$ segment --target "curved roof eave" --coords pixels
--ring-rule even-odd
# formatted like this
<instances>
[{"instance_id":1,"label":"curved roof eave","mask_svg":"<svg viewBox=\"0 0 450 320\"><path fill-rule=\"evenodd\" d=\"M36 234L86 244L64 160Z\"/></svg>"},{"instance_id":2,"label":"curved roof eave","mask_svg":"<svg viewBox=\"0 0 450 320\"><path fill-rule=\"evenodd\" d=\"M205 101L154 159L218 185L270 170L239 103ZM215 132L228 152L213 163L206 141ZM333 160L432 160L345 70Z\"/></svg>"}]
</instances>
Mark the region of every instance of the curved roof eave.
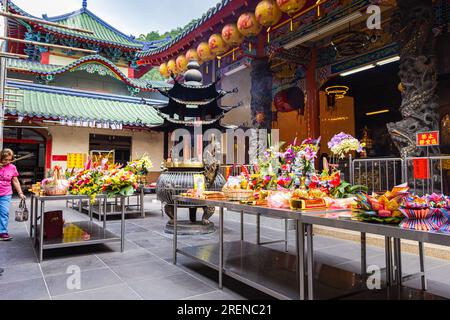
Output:
<instances>
[{"instance_id":1,"label":"curved roof eave","mask_svg":"<svg viewBox=\"0 0 450 320\"><path fill-rule=\"evenodd\" d=\"M138 79L132 79L128 77L109 60L99 55L89 55L81 58L65 66L56 66L51 70L46 70L35 68L31 65L26 67L28 68L26 69L12 66L8 68L12 70L16 70L19 72L27 72L35 74L44 75L56 75L65 73L77 68L78 67L83 64L90 63L98 63L103 65L109 69L121 80L128 85L139 89L146 92L158 92L157 87L163 87L158 81L157 86L155 82ZM168 85L164 87L170 87Z\"/></svg>"},{"instance_id":2,"label":"curved roof eave","mask_svg":"<svg viewBox=\"0 0 450 320\"><path fill-rule=\"evenodd\" d=\"M196 24L192 26L164 45L154 49L138 52L137 57L143 60L157 59L162 55L169 55L171 50L176 51L175 47L195 40L192 38L198 37L198 34L205 32L213 25L220 23L224 15L232 14L233 12L246 5L245 1L235 0L221 0L215 7L211 8L198 20Z\"/></svg>"},{"instance_id":3,"label":"curved roof eave","mask_svg":"<svg viewBox=\"0 0 450 320\"><path fill-rule=\"evenodd\" d=\"M89 15L94 20L120 37L124 38L124 41L131 42L134 44L128 44L111 41L100 39L68 30L65 30L60 28L37 23L31 23L43 29L63 36L71 36L75 38L81 39L85 41L89 41L96 42L107 45L113 45L129 49L140 50L144 47L144 42L135 39L131 39L131 37L124 34L113 27L98 17L87 9L80 9L80 10L59 16L49 18L43 15L44 19L50 22L57 22L69 17L76 16L85 13ZM8 0L9 9L18 14L21 15L38 19L43 19L38 17L32 16L12 2ZM51 21L54 19L56 21Z\"/></svg>"}]
</instances>

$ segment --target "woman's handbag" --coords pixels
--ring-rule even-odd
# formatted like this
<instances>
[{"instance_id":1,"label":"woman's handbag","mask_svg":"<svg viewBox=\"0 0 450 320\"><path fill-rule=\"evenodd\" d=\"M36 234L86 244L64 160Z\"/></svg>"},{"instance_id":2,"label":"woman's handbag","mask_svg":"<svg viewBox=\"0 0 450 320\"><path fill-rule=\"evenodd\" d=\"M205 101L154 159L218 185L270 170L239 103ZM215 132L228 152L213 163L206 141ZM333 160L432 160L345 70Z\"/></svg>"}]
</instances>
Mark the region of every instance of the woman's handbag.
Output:
<instances>
[{"instance_id":1,"label":"woman's handbag","mask_svg":"<svg viewBox=\"0 0 450 320\"><path fill-rule=\"evenodd\" d=\"M27 221L29 217L29 213L26 204L26 202L23 198L20 202L18 209L15 212L15 221L22 222L23 222Z\"/></svg>"}]
</instances>

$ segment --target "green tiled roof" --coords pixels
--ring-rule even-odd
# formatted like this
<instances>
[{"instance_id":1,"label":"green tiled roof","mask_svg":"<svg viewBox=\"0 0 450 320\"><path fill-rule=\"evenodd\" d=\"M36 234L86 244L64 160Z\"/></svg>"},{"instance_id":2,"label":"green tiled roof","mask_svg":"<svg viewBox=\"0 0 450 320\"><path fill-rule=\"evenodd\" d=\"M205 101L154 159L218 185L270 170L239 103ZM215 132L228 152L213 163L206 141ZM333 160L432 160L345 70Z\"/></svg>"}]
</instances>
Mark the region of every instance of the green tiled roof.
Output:
<instances>
[{"instance_id":1,"label":"green tiled roof","mask_svg":"<svg viewBox=\"0 0 450 320\"><path fill-rule=\"evenodd\" d=\"M42 24L37 24L40 26L50 31L56 32L63 35L67 35L80 38L86 40L98 41L104 44L112 44L137 49L142 49L144 45L143 42L137 40L133 37L124 34L107 23L85 8L71 13L56 17L51 17L43 16L46 20L68 26L85 29L94 32L92 34L65 29ZM9 0L9 6L12 11L25 16L31 16Z\"/></svg>"},{"instance_id":2,"label":"green tiled roof","mask_svg":"<svg viewBox=\"0 0 450 320\"><path fill-rule=\"evenodd\" d=\"M7 59L7 64L8 68L13 69L15 69L33 72L51 73L53 72L59 68L61 68L61 66L48 64L42 64L38 62L28 60L18 59Z\"/></svg>"},{"instance_id":3,"label":"green tiled roof","mask_svg":"<svg viewBox=\"0 0 450 320\"><path fill-rule=\"evenodd\" d=\"M115 123L124 125L153 127L161 125L164 121L158 115L153 107L137 103L131 103L104 99L100 99L45 92L34 90L21 89L13 92L23 94L23 97L17 98L22 101L9 104L15 104L15 107L10 106L6 108L6 113L26 117L37 117L47 119L80 121L90 121Z\"/></svg>"},{"instance_id":4,"label":"green tiled roof","mask_svg":"<svg viewBox=\"0 0 450 320\"><path fill-rule=\"evenodd\" d=\"M154 81L139 79L128 78L120 69L116 67L114 63L99 55L89 55L81 58L65 66L40 64L42 63L27 60L17 59L8 59L8 68L31 73L43 75L58 75L69 71L84 63L101 64L106 66L115 73L115 75L128 85L130 85L145 91L151 90L152 91L157 88L170 88L171 86L167 82L161 81Z\"/></svg>"}]
</instances>

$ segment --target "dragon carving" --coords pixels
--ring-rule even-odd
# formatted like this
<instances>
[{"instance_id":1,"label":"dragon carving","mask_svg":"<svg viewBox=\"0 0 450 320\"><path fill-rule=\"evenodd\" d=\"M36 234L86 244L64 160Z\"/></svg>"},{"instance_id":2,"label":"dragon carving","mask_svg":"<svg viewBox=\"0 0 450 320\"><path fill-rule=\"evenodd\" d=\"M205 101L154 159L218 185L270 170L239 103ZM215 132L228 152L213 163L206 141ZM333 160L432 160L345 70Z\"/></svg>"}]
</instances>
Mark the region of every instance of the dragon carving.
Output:
<instances>
[{"instance_id":1,"label":"dragon carving","mask_svg":"<svg viewBox=\"0 0 450 320\"><path fill-rule=\"evenodd\" d=\"M439 126L438 106L438 98L436 94L437 80L436 64L434 55L435 39L433 28L434 15L432 5L432 0L396 0L400 10L393 18L393 33L398 36L397 41L400 47L401 62L399 76L403 87L402 96L402 102L400 109L403 119L395 123L388 123L387 128L402 157L411 156L421 156L425 150L416 147L416 133L427 131L438 130ZM430 149L430 153L439 153L438 148Z\"/></svg>"}]
</instances>

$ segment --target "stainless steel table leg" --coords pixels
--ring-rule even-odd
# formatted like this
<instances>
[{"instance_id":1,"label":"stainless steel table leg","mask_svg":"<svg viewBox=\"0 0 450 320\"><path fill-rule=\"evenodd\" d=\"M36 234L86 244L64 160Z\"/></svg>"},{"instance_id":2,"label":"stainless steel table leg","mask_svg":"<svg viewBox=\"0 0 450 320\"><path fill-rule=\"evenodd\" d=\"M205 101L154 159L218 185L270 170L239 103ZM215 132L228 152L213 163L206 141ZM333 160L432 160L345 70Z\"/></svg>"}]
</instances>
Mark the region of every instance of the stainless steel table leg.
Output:
<instances>
[{"instance_id":1,"label":"stainless steel table leg","mask_svg":"<svg viewBox=\"0 0 450 320\"><path fill-rule=\"evenodd\" d=\"M304 262L305 264L304 249L304 225L299 220L295 220L296 222L296 247L297 261L297 265L299 293L299 300L305 300L305 268Z\"/></svg>"},{"instance_id":2,"label":"stainless steel table leg","mask_svg":"<svg viewBox=\"0 0 450 320\"><path fill-rule=\"evenodd\" d=\"M82 204L83 202L81 198L79 201L79 212L82 213Z\"/></svg>"},{"instance_id":3,"label":"stainless steel table leg","mask_svg":"<svg viewBox=\"0 0 450 320\"><path fill-rule=\"evenodd\" d=\"M124 252L125 248L125 201L123 197L121 197L121 252Z\"/></svg>"},{"instance_id":4,"label":"stainless steel table leg","mask_svg":"<svg viewBox=\"0 0 450 320\"><path fill-rule=\"evenodd\" d=\"M107 215L106 216L107 210L107 196L105 195L103 199L103 213L102 211L103 219L103 225L104 229L106 229L106 225Z\"/></svg>"},{"instance_id":5,"label":"stainless steel table leg","mask_svg":"<svg viewBox=\"0 0 450 320\"><path fill-rule=\"evenodd\" d=\"M425 256L424 248L424 244L421 242L419 242L419 252L420 266L420 270L422 274L421 279L422 290L426 291L427 289L427 281L425 273L425 259L424 254Z\"/></svg>"},{"instance_id":6,"label":"stainless steel table leg","mask_svg":"<svg viewBox=\"0 0 450 320\"><path fill-rule=\"evenodd\" d=\"M224 210L223 206L220 206L219 215L219 225L220 223L219 230L219 281L219 289L223 289L223 279L224 259L224 224L224 220L223 216L224 214Z\"/></svg>"},{"instance_id":7,"label":"stainless steel table leg","mask_svg":"<svg viewBox=\"0 0 450 320\"><path fill-rule=\"evenodd\" d=\"M397 239L397 249L398 259L397 270L399 278L398 277L399 281L398 283L401 287L403 284L403 279L402 281L403 276L402 267L402 261L401 244L401 239Z\"/></svg>"},{"instance_id":8,"label":"stainless steel table leg","mask_svg":"<svg viewBox=\"0 0 450 320\"><path fill-rule=\"evenodd\" d=\"M30 232L30 238L33 238L33 230L34 212L34 194L31 195L30 204Z\"/></svg>"},{"instance_id":9,"label":"stainless steel table leg","mask_svg":"<svg viewBox=\"0 0 450 320\"><path fill-rule=\"evenodd\" d=\"M394 238L394 256L395 284L401 286L402 284L402 280L401 261L401 251L400 247L401 239L398 238Z\"/></svg>"},{"instance_id":10,"label":"stainless steel table leg","mask_svg":"<svg viewBox=\"0 0 450 320\"><path fill-rule=\"evenodd\" d=\"M306 224L307 234L307 264L308 286L308 300L314 300L314 295L313 286L314 280L313 267L314 263L313 256L313 226L309 224L307 226Z\"/></svg>"},{"instance_id":11,"label":"stainless steel table leg","mask_svg":"<svg viewBox=\"0 0 450 320\"><path fill-rule=\"evenodd\" d=\"M43 256L44 234L44 227L45 205L44 201L41 202L40 213L41 211L40 217L41 215L40 222L40 232L39 251L39 260L40 264L43 260Z\"/></svg>"},{"instance_id":12,"label":"stainless steel table leg","mask_svg":"<svg viewBox=\"0 0 450 320\"><path fill-rule=\"evenodd\" d=\"M362 281L365 282L366 282L367 276L367 250L366 233L361 233L361 271Z\"/></svg>"},{"instance_id":13,"label":"stainless steel table leg","mask_svg":"<svg viewBox=\"0 0 450 320\"><path fill-rule=\"evenodd\" d=\"M240 222L241 226L240 230L241 234L241 241L244 241L244 213L242 210L240 213Z\"/></svg>"},{"instance_id":14,"label":"stainless steel table leg","mask_svg":"<svg viewBox=\"0 0 450 320\"><path fill-rule=\"evenodd\" d=\"M386 282L387 286L391 286L392 284L392 261L391 242L391 238L389 237L385 237L385 250L386 270Z\"/></svg>"},{"instance_id":15,"label":"stainless steel table leg","mask_svg":"<svg viewBox=\"0 0 450 320\"><path fill-rule=\"evenodd\" d=\"M88 200L88 209L89 211L88 212L91 223L93 221L92 204L90 197Z\"/></svg>"},{"instance_id":16,"label":"stainless steel table leg","mask_svg":"<svg viewBox=\"0 0 450 320\"><path fill-rule=\"evenodd\" d=\"M98 214L98 218L99 222L102 222L102 206L103 208L102 201L102 197L98 196L97 196L98 212L97 210Z\"/></svg>"},{"instance_id":17,"label":"stainless steel table leg","mask_svg":"<svg viewBox=\"0 0 450 320\"><path fill-rule=\"evenodd\" d=\"M288 219L285 219L285 252L288 252Z\"/></svg>"},{"instance_id":18,"label":"stainless steel table leg","mask_svg":"<svg viewBox=\"0 0 450 320\"><path fill-rule=\"evenodd\" d=\"M34 232L33 234L34 242L34 246L36 247L38 239L37 239L38 217L38 213L39 209L38 202L37 198L35 197L33 201L34 201L34 215L33 220L34 218L33 224L33 228Z\"/></svg>"},{"instance_id":19,"label":"stainless steel table leg","mask_svg":"<svg viewBox=\"0 0 450 320\"><path fill-rule=\"evenodd\" d=\"M260 236L260 216L258 213L256 216L256 222L257 234L256 233L257 240L256 238L257 245L260 245L261 241Z\"/></svg>"},{"instance_id":20,"label":"stainless steel table leg","mask_svg":"<svg viewBox=\"0 0 450 320\"><path fill-rule=\"evenodd\" d=\"M144 190L145 189L141 188L140 196L139 196L141 211L142 218L145 218L145 212L144 203L144 199L145 193L144 195Z\"/></svg>"},{"instance_id":21,"label":"stainless steel table leg","mask_svg":"<svg viewBox=\"0 0 450 320\"><path fill-rule=\"evenodd\" d=\"M174 227L173 236L173 264L177 264L177 224L178 206L178 201L176 200L174 200L174 210L173 229Z\"/></svg>"}]
</instances>

